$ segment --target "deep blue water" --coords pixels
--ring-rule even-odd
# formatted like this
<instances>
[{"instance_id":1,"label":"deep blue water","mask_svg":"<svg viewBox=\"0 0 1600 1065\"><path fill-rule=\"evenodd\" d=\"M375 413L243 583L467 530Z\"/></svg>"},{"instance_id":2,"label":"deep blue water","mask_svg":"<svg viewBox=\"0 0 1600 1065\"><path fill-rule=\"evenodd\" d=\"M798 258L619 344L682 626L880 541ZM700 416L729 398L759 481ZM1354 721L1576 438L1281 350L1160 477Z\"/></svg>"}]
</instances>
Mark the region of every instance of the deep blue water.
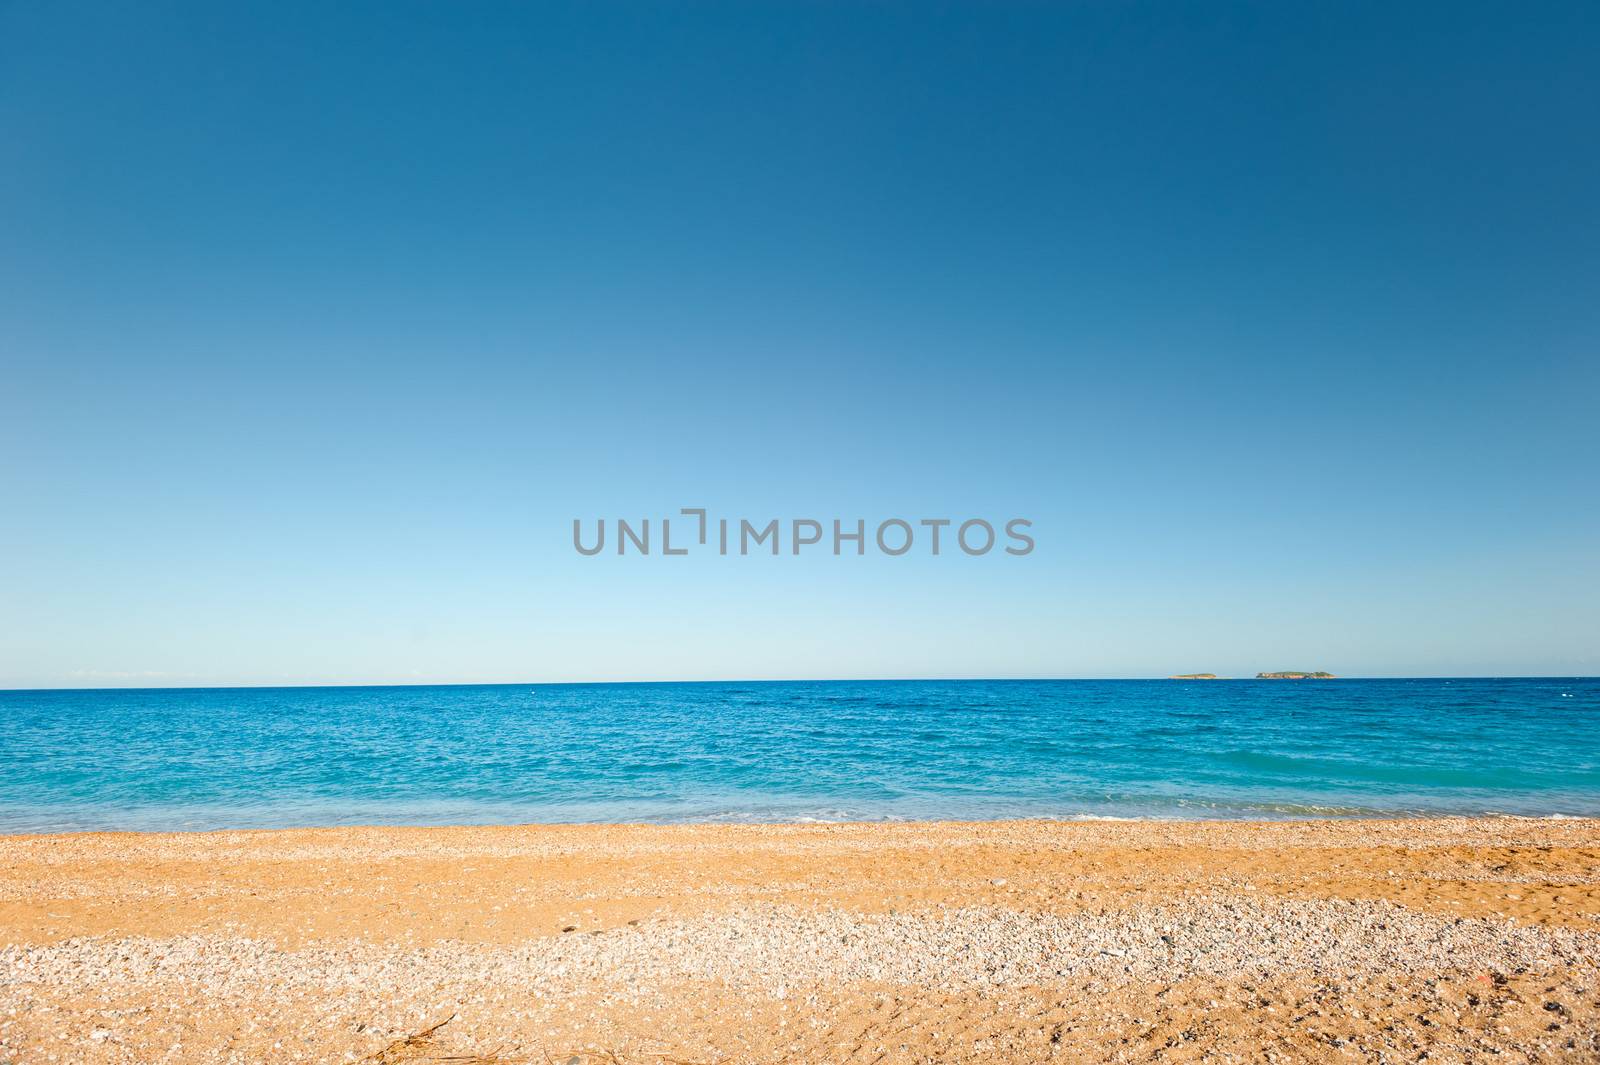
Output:
<instances>
[{"instance_id":1,"label":"deep blue water","mask_svg":"<svg viewBox=\"0 0 1600 1065\"><path fill-rule=\"evenodd\" d=\"M0 691L0 831L167 829L374 823L980 818L1023 816L1238 817L1501 812L1600 816L1600 679L1590 679L1253 681L932 681L61 691Z\"/></svg>"}]
</instances>

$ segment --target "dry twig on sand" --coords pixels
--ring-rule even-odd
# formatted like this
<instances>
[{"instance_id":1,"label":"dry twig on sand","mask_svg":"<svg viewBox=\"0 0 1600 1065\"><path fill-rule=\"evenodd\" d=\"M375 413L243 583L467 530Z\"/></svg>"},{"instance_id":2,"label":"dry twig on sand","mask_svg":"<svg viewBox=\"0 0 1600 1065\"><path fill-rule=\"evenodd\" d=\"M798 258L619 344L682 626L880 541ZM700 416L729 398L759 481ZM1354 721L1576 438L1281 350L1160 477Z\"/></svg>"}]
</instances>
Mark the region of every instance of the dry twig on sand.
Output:
<instances>
[{"instance_id":1,"label":"dry twig on sand","mask_svg":"<svg viewBox=\"0 0 1600 1065\"><path fill-rule=\"evenodd\" d=\"M358 1065L394 1065L398 1063L418 1060L431 1044L437 1031L456 1018L454 1013L443 1020L394 1042L373 1054L361 1059ZM458 1058L441 1060L467 1060Z\"/></svg>"}]
</instances>

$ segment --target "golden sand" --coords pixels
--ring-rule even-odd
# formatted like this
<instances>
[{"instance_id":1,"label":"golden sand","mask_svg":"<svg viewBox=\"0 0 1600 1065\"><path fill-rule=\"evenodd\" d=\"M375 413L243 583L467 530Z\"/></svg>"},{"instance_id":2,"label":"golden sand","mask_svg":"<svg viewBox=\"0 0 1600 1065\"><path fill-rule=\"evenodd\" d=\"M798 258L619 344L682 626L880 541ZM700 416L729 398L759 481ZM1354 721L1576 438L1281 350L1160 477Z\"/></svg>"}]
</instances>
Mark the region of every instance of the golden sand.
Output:
<instances>
[{"instance_id":1,"label":"golden sand","mask_svg":"<svg viewBox=\"0 0 1600 1065\"><path fill-rule=\"evenodd\" d=\"M0 1062L250 1062L293 1061L762 1062L1332 1060L1600 1060L1600 821L1453 819L1271 823L1014 822L748 826L546 826L0 837Z\"/></svg>"}]
</instances>

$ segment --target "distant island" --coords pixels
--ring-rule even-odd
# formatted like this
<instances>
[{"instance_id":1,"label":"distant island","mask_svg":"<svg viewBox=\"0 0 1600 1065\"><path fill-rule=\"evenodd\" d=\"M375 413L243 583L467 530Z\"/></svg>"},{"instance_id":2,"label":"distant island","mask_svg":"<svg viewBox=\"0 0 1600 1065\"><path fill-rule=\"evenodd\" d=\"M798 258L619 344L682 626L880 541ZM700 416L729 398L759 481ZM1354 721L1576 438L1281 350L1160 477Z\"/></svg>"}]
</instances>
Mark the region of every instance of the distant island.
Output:
<instances>
[{"instance_id":1,"label":"distant island","mask_svg":"<svg viewBox=\"0 0 1600 1065\"><path fill-rule=\"evenodd\" d=\"M1260 672L1256 674L1256 679L1336 679L1335 675L1327 672L1319 671L1277 671L1273 672ZM1197 673L1172 675L1167 679L1180 680L1213 680L1224 679L1213 673Z\"/></svg>"}]
</instances>

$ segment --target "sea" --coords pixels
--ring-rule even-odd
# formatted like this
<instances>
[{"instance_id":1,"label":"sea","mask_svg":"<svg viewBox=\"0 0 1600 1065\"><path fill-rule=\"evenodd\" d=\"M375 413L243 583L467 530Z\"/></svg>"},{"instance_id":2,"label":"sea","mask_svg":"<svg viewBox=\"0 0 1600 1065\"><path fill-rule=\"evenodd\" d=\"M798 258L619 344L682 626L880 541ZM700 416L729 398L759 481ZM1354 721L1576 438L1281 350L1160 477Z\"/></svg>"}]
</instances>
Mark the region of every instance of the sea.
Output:
<instances>
[{"instance_id":1,"label":"sea","mask_svg":"<svg viewBox=\"0 0 1600 1065\"><path fill-rule=\"evenodd\" d=\"M1600 679L1596 678L1469 679L848 681L0 691L0 833L214 829L361 824L508 824L542 822L754 822L1003 818L1250 819L1507 814L1547 817L1600 815Z\"/></svg>"}]
</instances>

